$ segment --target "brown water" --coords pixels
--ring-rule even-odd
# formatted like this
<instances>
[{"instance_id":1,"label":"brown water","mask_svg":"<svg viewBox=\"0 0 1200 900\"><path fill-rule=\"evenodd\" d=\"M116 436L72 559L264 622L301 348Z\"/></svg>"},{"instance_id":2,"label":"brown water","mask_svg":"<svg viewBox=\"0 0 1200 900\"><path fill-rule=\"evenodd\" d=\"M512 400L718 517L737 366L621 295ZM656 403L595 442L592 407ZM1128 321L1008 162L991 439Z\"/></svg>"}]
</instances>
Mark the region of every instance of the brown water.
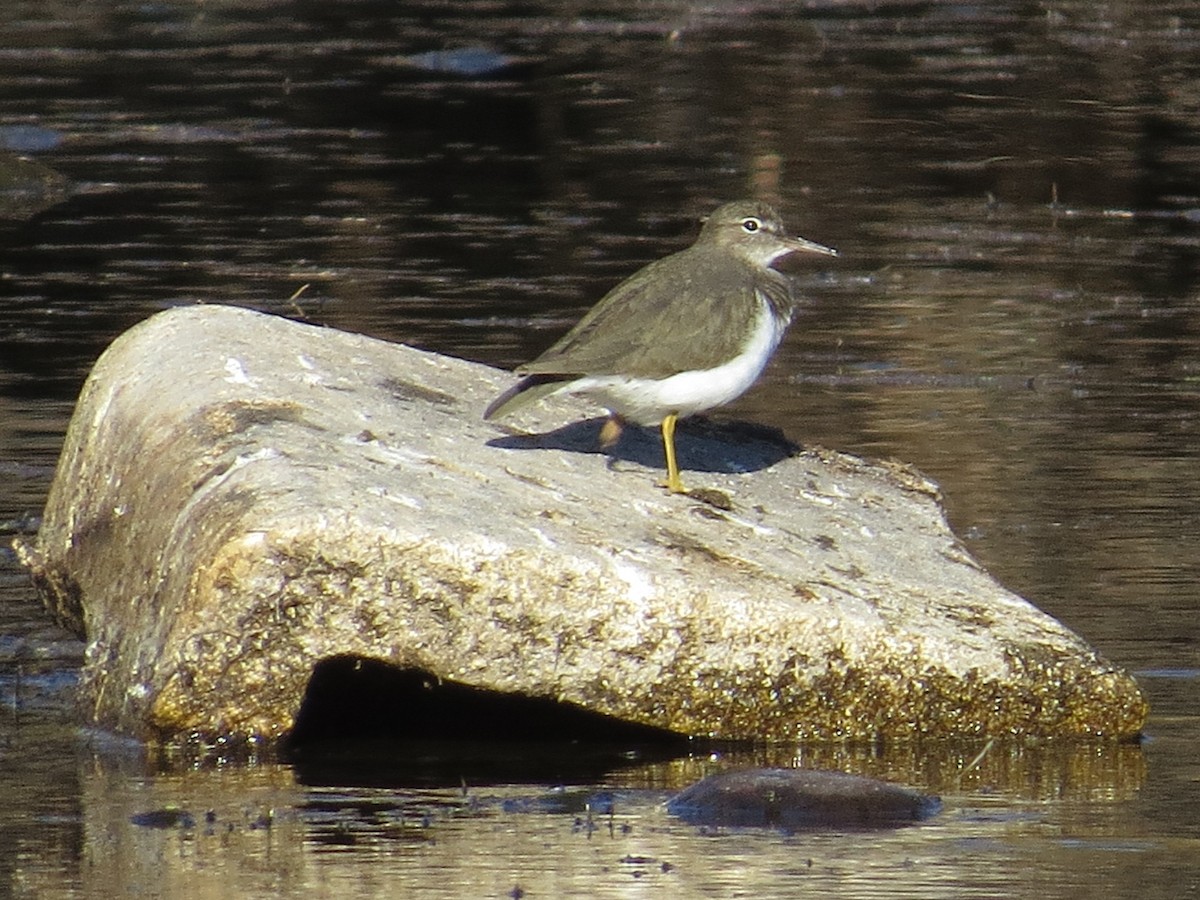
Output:
<instances>
[{"instance_id":1,"label":"brown water","mask_svg":"<svg viewBox=\"0 0 1200 900\"><path fill-rule=\"evenodd\" d=\"M964 774L980 745L878 749L805 747L589 769L545 761L543 777L458 781L446 747L429 770L377 761L315 772L269 759L195 751L151 752L74 728L70 693L83 648L49 624L7 550L0 566L0 895L470 897L545 896L1007 896L1176 897L1200 895L1200 487L1200 129L1200 10L1190 3L611 3L535 5L356 2L6 2L0 9L0 142L69 177L71 190L41 213L31 187L0 222L0 520L3 536L34 530L75 394L95 356L121 330L162 307L195 302L233 302L506 366L534 356L623 274L688 242L696 216L733 197L755 192L776 201L796 231L841 250L842 260L796 274L811 300L761 384L727 413L781 426L797 440L913 462L942 483L953 525L995 575L1137 673L1155 708L1143 746L995 747ZM881 834L708 833L668 819L659 804L671 789L730 762L829 765L940 791L946 810L928 824Z\"/></svg>"}]
</instances>

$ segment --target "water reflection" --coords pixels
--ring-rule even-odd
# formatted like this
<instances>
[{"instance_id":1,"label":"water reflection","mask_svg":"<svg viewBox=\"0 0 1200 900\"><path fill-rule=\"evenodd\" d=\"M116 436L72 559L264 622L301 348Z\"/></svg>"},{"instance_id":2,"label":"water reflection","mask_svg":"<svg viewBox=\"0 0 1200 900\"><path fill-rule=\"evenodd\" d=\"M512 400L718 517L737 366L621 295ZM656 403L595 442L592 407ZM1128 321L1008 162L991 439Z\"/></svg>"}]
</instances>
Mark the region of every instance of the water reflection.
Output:
<instances>
[{"instance_id":1,"label":"water reflection","mask_svg":"<svg viewBox=\"0 0 1200 900\"><path fill-rule=\"evenodd\" d=\"M1128 852L1144 855L1154 848L1128 829L1129 804L1143 777L1140 749L1129 745L994 749L966 778L959 777L965 757L931 746L918 753L836 750L786 756L779 750L686 759L627 768L599 787L460 783L445 787L405 784L368 787L297 785L289 768L266 762L147 761L135 755L83 752L77 777L80 808L39 833L60 834L64 843L44 845L34 855L28 830L18 831L21 882L36 891L73 886L91 896L131 891L156 895L225 896L267 892L298 897L346 881L358 896L389 896L418 887L425 896L503 896L517 884L531 893L621 896L633 879L648 879L666 890L741 894L803 875L805 885L838 885L851 896L867 895L885 874L902 894L961 896L962 886L989 871L1006 893L1021 893L1072 852L1111 850L1116 827ZM781 762L897 776L942 790L946 809L923 825L872 834L693 828L667 816L662 803L676 789L721 767ZM1069 849L1054 850L1040 836L1047 831L1071 835ZM1048 865L1034 871L1016 863L1034 847ZM79 840L80 865L70 861ZM33 810L47 809L35 797Z\"/></svg>"},{"instance_id":2,"label":"water reflection","mask_svg":"<svg viewBox=\"0 0 1200 900\"><path fill-rule=\"evenodd\" d=\"M608 829L577 831L578 810L514 812L503 801L546 794L529 786L410 791L296 784L294 769L268 762L188 766L79 749L70 727L70 681L82 648L47 628L8 552L0 555L0 690L11 715L0 720L5 806L0 812L0 874L26 892L394 895L408 890L445 895L624 895L646 883L679 893L741 895L808 889L854 895L1064 894L1086 880L1097 894L1175 897L1194 881L1195 802L1197 596L1197 264L1200 168L1195 71L1200 15L1188 2L809 5L739 4L738 11L689 3L455 8L428 2L71 4L16 0L0 8L0 142L71 179L64 202L0 225L0 532L35 527L73 399L91 362L114 335L165 305L233 302L508 366L536 355L624 274L689 242L697 215L748 191L776 199L794 230L839 247L843 259L801 282L812 300L760 386L729 412L783 428L799 441L905 459L941 481L954 525L993 572L1143 677L1156 714L1146 747L995 748L959 780L978 747L875 754L830 747L762 751L746 761L825 765L925 786L949 798L941 819L870 842L839 835L700 835L663 817L657 798L715 764L701 757L619 771L597 786L624 792ZM193 811L195 829L135 827L130 816L172 806ZM479 47L504 58L470 72L422 55Z\"/></svg>"}]
</instances>

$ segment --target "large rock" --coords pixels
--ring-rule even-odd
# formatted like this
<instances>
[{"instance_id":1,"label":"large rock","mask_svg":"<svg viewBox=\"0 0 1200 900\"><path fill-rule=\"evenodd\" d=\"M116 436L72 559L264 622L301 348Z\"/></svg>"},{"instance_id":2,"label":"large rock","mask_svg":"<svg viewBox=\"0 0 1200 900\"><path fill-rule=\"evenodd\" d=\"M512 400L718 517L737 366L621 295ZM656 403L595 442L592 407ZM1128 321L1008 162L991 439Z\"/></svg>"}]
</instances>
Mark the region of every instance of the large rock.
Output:
<instances>
[{"instance_id":1,"label":"large rock","mask_svg":"<svg viewBox=\"0 0 1200 900\"><path fill-rule=\"evenodd\" d=\"M481 365L233 308L199 306L158 314L118 339L97 364L80 397L36 542L21 549L51 609L90 641L81 685L84 709L97 723L142 736L200 733L279 737L291 727L316 663L346 654L382 661L469 686L568 701L598 712L695 735L765 739L1026 733L1132 735L1148 712L1135 683L1068 630L989 578L947 529L936 488L911 470L820 450L799 451L777 437L739 427L683 426L678 440L688 486L713 489L706 500L661 491L661 454L655 434L628 433L612 461L594 451L599 419L582 421L579 401L551 402L514 422L541 436L528 437L480 420L481 409L511 378Z\"/></svg>"}]
</instances>

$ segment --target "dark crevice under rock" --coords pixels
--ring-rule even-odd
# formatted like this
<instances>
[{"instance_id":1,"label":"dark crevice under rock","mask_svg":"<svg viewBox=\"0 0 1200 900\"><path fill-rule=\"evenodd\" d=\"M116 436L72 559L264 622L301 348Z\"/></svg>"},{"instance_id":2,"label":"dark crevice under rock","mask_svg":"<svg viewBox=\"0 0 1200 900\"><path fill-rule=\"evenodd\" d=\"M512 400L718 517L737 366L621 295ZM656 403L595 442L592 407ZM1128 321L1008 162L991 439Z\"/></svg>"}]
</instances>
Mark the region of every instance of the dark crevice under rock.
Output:
<instances>
[{"instance_id":1,"label":"dark crevice under rock","mask_svg":"<svg viewBox=\"0 0 1200 900\"><path fill-rule=\"evenodd\" d=\"M369 784L376 787L415 784L430 786L551 780L584 783L600 778L616 768L709 748L674 732L628 722L545 697L530 697L477 688L438 677L420 669L399 667L356 656L339 656L321 661L315 668L293 728L282 748L287 759L297 767L298 780L310 784Z\"/></svg>"}]
</instances>

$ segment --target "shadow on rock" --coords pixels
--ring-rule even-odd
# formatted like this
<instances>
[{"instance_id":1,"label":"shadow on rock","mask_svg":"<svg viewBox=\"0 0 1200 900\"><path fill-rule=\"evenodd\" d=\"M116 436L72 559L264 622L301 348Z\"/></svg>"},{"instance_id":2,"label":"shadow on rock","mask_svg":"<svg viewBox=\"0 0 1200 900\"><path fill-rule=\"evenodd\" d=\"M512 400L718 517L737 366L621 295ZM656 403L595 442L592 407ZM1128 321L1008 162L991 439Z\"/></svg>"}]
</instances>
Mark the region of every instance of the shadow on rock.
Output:
<instances>
[{"instance_id":1,"label":"shadow on rock","mask_svg":"<svg viewBox=\"0 0 1200 900\"><path fill-rule=\"evenodd\" d=\"M668 812L693 825L737 827L765 827L801 830L825 828L860 829L898 827L931 817L941 809L940 799L913 789L869 778L836 771L796 769L746 769L713 775L690 786L672 797L667 804Z\"/></svg>"},{"instance_id":2,"label":"shadow on rock","mask_svg":"<svg viewBox=\"0 0 1200 900\"><path fill-rule=\"evenodd\" d=\"M682 421L676 434L676 447L680 469L686 471L736 474L763 470L797 453L801 450L778 429L746 422L715 422L700 416ZM506 449L561 450L569 452L607 455L613 460L633 463L649 468L662 468L665 464L662 442L658 429L625 424L618 442L607 448L601 447L600 432L606 420L602 417L596 417L547 432L510 434L487 441L489 446Z\"/></svg>"}]
</instances>

